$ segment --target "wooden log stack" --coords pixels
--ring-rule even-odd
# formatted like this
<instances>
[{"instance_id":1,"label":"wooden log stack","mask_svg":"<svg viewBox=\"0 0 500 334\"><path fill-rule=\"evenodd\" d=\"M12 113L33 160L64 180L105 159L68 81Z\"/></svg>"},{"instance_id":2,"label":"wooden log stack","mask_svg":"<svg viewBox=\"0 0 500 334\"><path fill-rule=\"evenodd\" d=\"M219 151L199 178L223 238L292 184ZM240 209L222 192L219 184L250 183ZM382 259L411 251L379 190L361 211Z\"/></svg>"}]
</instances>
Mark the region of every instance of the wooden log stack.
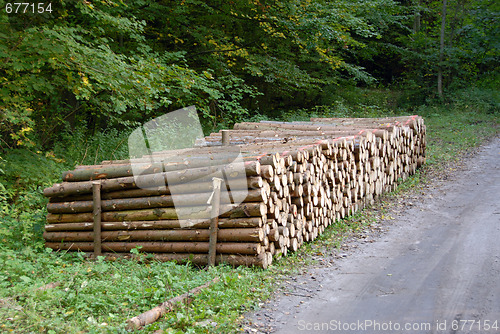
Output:
<instances>
[{"instance_id":1,"label":"wooden log stack","mask_svg":"<svg viewBox=\"0 0 500 334\"><path fill-rule=\"evenodd\" d=\"M47 247L59 250L80 250L86 252L96 252L96 242L105 256L129 256L131 250L138 247L160 260L190 261L201 265L209 263L208 256L210 246L211 206L207 205L213 193L211 176L214 171L223 169L230 177L242 176L229 163L234 156L229 155L227 145L241 153L244 161L244 176L231 183L231 193L237 196L240 191L245 200L235 205L222 196L220 202L221 213L218 218L215 245L216 263L225 262L234 265L253 265L265 268L272 263L273 257L296 251L305 242L313 241L333 222L353 213L370 204L383 192L394 190L399 181L404 180L425 162L425 127L423 119L418 116L386 118L314 118L307 122L281 122L237 123L232 130L224 130L206 137L200 147L189 150L189 155L183 156L183 151L157 152L134 160L134 169L130 160L106 161L94 166L77 166L75 170L63 173L63 182L46 189L43 194L49 197L47 223L44 234ZM97 230L94 225L96 208L94 189L100 189L99 215L101 228ZM139 187L133 173L139 169L142 185L147 184L148 188ZM161 158L169 156L168 164L162 163ZM100 187L92 186L100 180Z\"/></svg>"}]
</instances>

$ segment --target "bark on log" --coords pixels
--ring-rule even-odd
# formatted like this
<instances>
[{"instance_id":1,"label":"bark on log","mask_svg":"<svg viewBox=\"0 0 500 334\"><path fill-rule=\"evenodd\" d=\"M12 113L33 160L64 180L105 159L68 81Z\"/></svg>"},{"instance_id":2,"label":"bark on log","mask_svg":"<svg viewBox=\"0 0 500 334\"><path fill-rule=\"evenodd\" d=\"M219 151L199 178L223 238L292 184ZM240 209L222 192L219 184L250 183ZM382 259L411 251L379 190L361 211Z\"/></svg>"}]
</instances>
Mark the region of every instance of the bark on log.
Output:
<instances>
[{"instance_id":1,"label":"bark on log","mask_svg":"<svg viewBox=\"0 0 500 334\"><path fill-rule=\"evenodd\" d=\"M102 211L115 211L132 210L152 208L172 207L200 205L206 204L211 194L209 191L205 193L181 194L156 196L136 198L115 199L102 201ZM74 201L68 202L48 203L47 207L48 213L80 213L91 212L93 208L93 201ZM243 202L260 202L267 203L267 198L262 189L255 189L246 191L232 191L230 195L234 198L244 198ZM231 199L227 196L222 196L222 204L228 204Z\"/></svg>"},{"instance_id":2,"label":"bark on log","mask_svg":"<svg viewBox=\"0 0 500 334\"><path fill-rule=\"evenodd\" d=\"M190 290L186 293L176 297L170 299L150 310L128 320L127 321L127 329L132 330L136 330L142 327L152 323L156 321L160 318L166 313L173 310L177 304L185 301L195 295L199 294L202 290L219 281L219 278L214 278L213 280L195 288Z\"/></svg>"},{"instance_id":3,"label":"bark on log","mask_svg":"<svg viewBox=\"0 0 500 334\"><path fill-rule=\"evenodd\" d=\"M148 242L102 242L102 250L109 252L126 253L137 247L141 247L142 252L182 254L186 258L188 254L195 253L204 253L205 263L207 263L207 255L209 248L209 242ZM260 242L221 242L217 244L217 254L231 254L252 255L261 254L263 250ZM75 251L79 250L85 252L92 252L94 245L90 242L46 242L46 247L56 250L68 250Z\"/></svg>"},{"instance_id":4,"label":"bark on log","mask_svg":"<svg viewBox=\"0 0 500 334\"><path fill-rule=\"evenodd\" d=\"M191 230L146 230L124 231L102 231L101 236L103 242L120 241L184 241L188 242L195 241L209 241L210 230L205 229ZM222 242L261 242L264 238L264 232L262 228L229 228L218 230L218 239ZM93 232L49 232L45 231L43 235L44 239L49 242L89 242L94 240Z\"/></svg>"},{"instance_id":5,"label":"bark on log","mask_svg":"<svg viewBox=\"0 0 500 334\"><path fill-rule=\"evenodd\" d=\"M225 153L209 156L204 154L198 157L194 156L187 158L183 158L173 154L164 158L164 161L157 161L162 159L161 156L148 163L142 162L147 159L132 159L132 161L126 164L114 165L88 166L70 171L64 172L62 176L63 181L73 182L115 178L130 176L137 174L141 175L183 170L190 168L197 168L211 166L216 166L225 165L233 162L238 155L237 151L232 153L224 152Z\"/></svg>"},{"instance_id":6,"label":"bark on log","mask_svg":"<svg viewBox=\"0 0 500 334\"><path fill-rule=\"evenodd\" d=\"M137 175L143 175L174 171L184 170L188 168L197 168L211 166L223 166L234 162L237 157L241 155L244 161L249 161L256 160L257 157L251 152L245 154L240 152L239 148L230 148L215 154L210 154L206 152L206 148L194 150L186 153L189 157L185 158L173 151L166 152L166 155L162 154L158 154L138 159L133 159L125 160L117 164L107 164L83 166L77 166L75 170L63 172L62 176L62 181L72 182L116 178Z\"/></svg>"},{"instance_id":7,"label":"bark on log","mask_svg":"<svg viewBox=\"0 0 500 334\"><path fill-rule=\"evenodd\" d=\"M211 180L215 173L220 172L224 172L227 177L232 179L240 177L245 179L247 175L249 176L258 176L260 173L260 163L256 161L249 161L242 164L218 166L213 166L187 169L180 171L176 171L153 174L140 175L136 177L132 176L113 179L102 179L101 184L103 191L113 191L125 189L137 188L137 182L143 188L164 186L198 180ZM89 193L92 191L92 181L84 181L82 182L64 182L45 189L43 194L47 197L62 196ZM240 173L241 169L244 169L244 173Z\"/></svg>"},{"instance_id":8,"label":"bark on log","mask_svg":"<svg viewBox=\"0 0 500 334\"><path fill-rule=\"evenodd\" d=\"M102 222L101 225L102 231L119 230L149 230L156 229L160 230L165 229L199 229L208 228L210 224L210 219L194 219L192 220L171 220L149 221L135 221L113 222ZM267 221L266 217L230 218L219 219L219 228L243 228L262 227ZM50 232L77 231L91 231L93 227L93 222L82 222L78 223L67 223L49 224L45 225L45 231Z\"/></svg>"},{"instance_id":9,"label":"bark on log","mask_svg":"<svg viewBox=\"0 0 500 334\"><path fill-rule=\"evenodd\" d=\"M102 222L132 221L153 220L176 220L179 216L192 219L206 219L210 217L211 213L211 206L195 206L191 207L169 208L163 208L136 210L106 212L102 213ZM243 203L238 205L234 204L225 204L221 206L221 218L233 218L256 217L261 217L267 215L267 206L263 203ZM62 223L85 222L92 221L92 213L56 214L49 213L47 216L47 223Z\"/></svg>"},{"instance_id":10,"label":"bark on log","mask_svg":"<svg viewBox=\"0 0 500 334\"><path fill-rule=\"evenodd\" d=\"M286 254L297 249L305 241L314 240L332 221L350 214L371 203L384 191L394 189L398 181L412 174L425 160L425 125L419 116L370 119L320 119L313 122L263 122L252 125L271 130L228 130L232 141L240 141L248 144L225 147L206 147L189 151L158 152L140 159L146 172L150 161L160 161L166 157L176 160L169 168L179 168L180 163L190 160L190 167L201 164L205 155L229 160L228 149L240 150L245 161L257 161L260 168L253 204L248 197L240 207L226 206L233 211L220 216L220 231L249 226L246 231L256 228L262 230L262 237L258 236L248 244L259 244L260 249L244 250L260 256L248 256L260 266L267 266L272 260L272 253ZM171 182L168 188L138 189L113 189L120 180L108 178L130 172L130 161L106 166L106 161L100 166L80 166L75 169L77 177L99 178L104 177L103 182L112 185L101 194L106 210L119 210L104 212L102 231L118 242L106 242L116 252L128 252L133 245L144 245L148 251L163 252L163 259L187 261L188 253L200 263L207 264L207 243L210 207L202 201L211 190L211 175L203 174L199 183L185 184L179 178L179 185ZM91 231L88 207L89 195L51 197L46 230L49 239L79 240ZM86 247L91 250L92 242L56 243L53 247ZM164 186L165 179L144 175L149 183ZM171 193L182 194L183 201L175 203L178 210L172 210L173 200ZM221 134L211 134L206 141L219 141ZM240 182L242 191L252 187L245 180ZM141 240L121 243L120 238L136 238ZM73 214L54 214L54 212L82 212ZM184 187L182 191L174 192L172 187ZM118 173L98 176L98 172ZM265 215L274 219L267 224ZM192 219L177 221L178 216ZM185 238L192 241L170 241ZM185 254L173 254L174 250ZM178 203L187 203L187 208ZM233 242L241 247L242 242ZM146 241L158 239L167 241Z\"/></svg>"},{"instance_id":11,"label":"bark on log","mask_svg":"<svg viewBox=\"0 0 500 334\"><path fill-rule=\"evenodd\" d=\"M157 196L174 194L188 194L212 191L212 184L211 179L203 182L191 182L183 184L168 185L167 187L156 187L144 189L133 189L117 191L114 191L102 193L102 199L107 200L125 198L133 198ZM263 187L263 179L259 176L250 176L252 177L231 179L230 187L230 191L259 189ZM92 200L92 195L75 195L77 196L54 197L50 197L49 200L52 203L62 202L83 201Z\"/></svg>"}]
</instances>

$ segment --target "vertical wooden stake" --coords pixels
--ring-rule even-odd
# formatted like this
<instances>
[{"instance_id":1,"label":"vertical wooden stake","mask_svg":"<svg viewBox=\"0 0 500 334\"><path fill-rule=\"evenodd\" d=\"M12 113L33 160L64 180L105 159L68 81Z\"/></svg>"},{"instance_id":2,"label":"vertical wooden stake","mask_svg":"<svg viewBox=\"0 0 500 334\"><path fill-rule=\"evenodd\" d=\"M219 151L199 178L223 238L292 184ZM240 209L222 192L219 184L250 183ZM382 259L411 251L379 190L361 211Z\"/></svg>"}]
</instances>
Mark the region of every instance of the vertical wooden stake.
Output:
<instances>
[{"instance_id":1,"label":"vertical wooden stake","mask_svg":"<svg viewBox=\"0 0 500 334\"><path fill-rule=\"evenodd\" d=\"M228 130L223 130L221 131L222 137L222 145L224 146L228 146L230 145L230 141L229 132Z\"/></svg>"},{"instance_id":2,"label":"vertical wooden stake","mask_svg":"<svg viewBox=\"0 0 500 334\"><path fill-rule=\"evenodd\" d=\"M93 216L94 248L94 256L96 257L102 255L101 242L101 211L102 213L101 206L101 181L95 181L92 183L93 195Z\"/></svg>"},{"instance_id":3,"label":"vertical wooden stake","mask_svg":"<svg viewBox=\"0 0 500 334\"><path fill-rule=\"evenodd\" d=\"M208 260L208 266L215 266L217 240L218 224L219 216L220 198L221 184L223 180L219 178L213 177L213 192L209 202L212 202L211 220L210 227L209 249Z\"/></svg>"}]
</instances>

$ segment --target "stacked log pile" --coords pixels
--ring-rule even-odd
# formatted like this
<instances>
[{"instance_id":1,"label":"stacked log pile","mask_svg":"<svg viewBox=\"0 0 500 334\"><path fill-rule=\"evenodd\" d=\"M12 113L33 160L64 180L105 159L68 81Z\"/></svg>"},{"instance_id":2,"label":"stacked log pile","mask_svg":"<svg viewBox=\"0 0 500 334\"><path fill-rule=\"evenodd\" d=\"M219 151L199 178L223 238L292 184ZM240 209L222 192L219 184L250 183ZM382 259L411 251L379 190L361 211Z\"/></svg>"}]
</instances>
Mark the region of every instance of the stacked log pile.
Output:
<instances>
[{"instance_id":1,"label":"stacked log pile","mask_svg":"<svg viewBox=\"0 0 500 334\"><path fill-rule=\"evenodd\" d=\"M211 207L206 205L213 192L211 174L219 167L234 177L237 172L231 165L221 168L232 159L227 153L227 144L240 151L244 161L245 176L232 185L231 192L237 193L239 188L246 196L242 204L233 204L221 199L222 214L218 218L217 242L215 248L217 262L225 262L235 265L254 265L266 268L276 255L296 251L305 242L314 240L333 222L357 211L373 201L380 193L393 190L399 181L414 173L425 161L425 126L422 118L416 116L377 119L373 118L315 118L308 122L268 122L236 124L233 130L224 130L206 137L202 146L189 151L189 156L182 156L182 151L174 152L175 159L169 159L168 165L159 162L163 156L173 156L172 152L157 152L134 161L141 174L141 185L147 184L147 189L138 187L130 161L104 161L100 165L82 166L63 174L64 182L45 189L44 194L49 197L47 222L44 235L47 247L59 250L95 251L96 237L94 218L93 182L100 181L100 247L107 255L122 256L137 247L161 260L191 261L198 264L208 264L211 216ZM175 192L175 206L172 196Z\"/></svg>"}]
</instances>

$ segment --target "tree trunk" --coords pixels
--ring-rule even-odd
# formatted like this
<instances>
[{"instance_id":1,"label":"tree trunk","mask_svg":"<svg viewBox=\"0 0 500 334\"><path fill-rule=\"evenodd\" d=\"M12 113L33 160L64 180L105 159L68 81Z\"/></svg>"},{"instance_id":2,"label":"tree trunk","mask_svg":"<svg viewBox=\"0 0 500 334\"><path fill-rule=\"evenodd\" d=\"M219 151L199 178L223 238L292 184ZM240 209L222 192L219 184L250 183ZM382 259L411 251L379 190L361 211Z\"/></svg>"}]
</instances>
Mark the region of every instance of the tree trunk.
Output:
<instances>
[{"instance_id":1,"label":"tree trunk","mask_svg":"<svg viewBox=\"0 0 500 334\"><path fill-rule=\"evenodd\" d=\"M416 9L414 16L413 29L413 33L415 34L419 32L421 27L421 16L420 9L421 1L418 1L418 2L417 6L420 7Z\"/></svg>"},{"instance_id":2,"label":"tree trunk","mask_svg":"<svg viewBox=\"0 0 500 334\"><path fill-rule=\"evenodd\" d=\"M438 68L437 89L439 98L442 99L443 97L443 60L444 56L445 34L446 21L447 7L447 0L443 0L442 12L442 16L440 36L440 42L439 59Z\"/></svg>"}]
</instances>

